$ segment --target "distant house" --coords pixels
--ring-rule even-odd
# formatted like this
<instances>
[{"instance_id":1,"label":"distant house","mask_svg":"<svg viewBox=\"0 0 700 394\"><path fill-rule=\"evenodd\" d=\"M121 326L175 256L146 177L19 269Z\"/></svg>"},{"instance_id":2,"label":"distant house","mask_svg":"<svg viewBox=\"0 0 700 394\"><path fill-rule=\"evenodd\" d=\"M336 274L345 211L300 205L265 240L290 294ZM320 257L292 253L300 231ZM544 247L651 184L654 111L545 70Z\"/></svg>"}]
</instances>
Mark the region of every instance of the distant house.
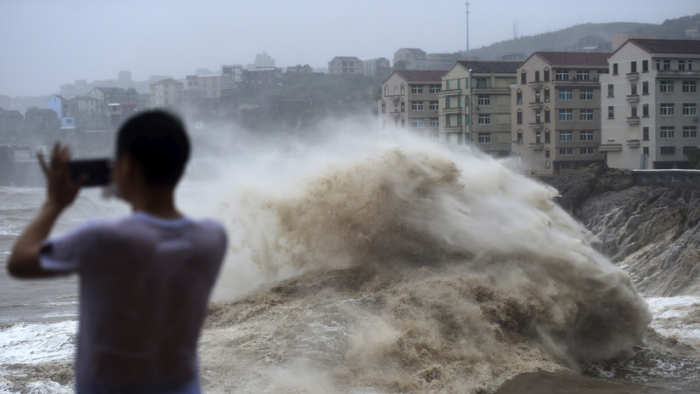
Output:
<instances>
[{"instance_id":1,"label":"distant house","mask_svg":"<svg viewBox=\"0 0 700 394\"><path fill-rule=\"evenodd\" d=\"M328 74L335 75L363 75L363 62L359 58L355 57L341 56L337 56L332 59L328 64Z\"/></svg>"},{"instance_id":2,"label":"distant house","mask_svg":"<svg viewBox=\"0 0 700 394\"><path fill-rule=\"evenodd\" d=\"M172 79L165 79L150 85L150 108L165 108L178 107L183 103L184 93L184 83Z\"/></svg>"},{"instance_id":3,"label":"distant house","mask_svg":"<svg viewBox=\"0 0 700 394\"><path fill-rule=\"evenodd\" d=\"M127 96L127 92L124 88L104 87L95 87L86 95L99 100L106 104L117 103L126 103L131 101Z\"/></svg>"},{"instance_id":4,"label":"distant house","mask_svg":"<svg viewBox=\"0 0 700 394\"><path fill-rule=\"evenodd\" d=\"M34 107L29 109L25 112L24 119L25 117L24 124L27 131L38 133L50 133L59 131L61 127L61 121L54 110L48 109L41 109Z\"/></svg>"},{"instance_id":5,"label":"distant house","mask_svg":"<svg viewBox=\"0 0 700 394\"><path fill-rule=\"evenodd\" d=\"M70 129L75 128L75 121L74 117L68 116L69 111L69 107L70 101L59 95L55 95L48 100L47 105L47 109L53 110L57 115L61 121L61 129Z\"/></svg>"},{"instance_id":6,"label":"distant house","mask_svg":"<svg viewBox=\"0 0 700 394\"><path fill-rule=\"evenodd\" d=\"M418 48L401 48L394 53L393 66L394 71L399 70L428 70L428 62L426 53L422 50Z\"/></svg>"},{"instance_id":7,"label":"distant house","mask_svg":"<svg viewBox=\"0 0 700 394\"><path fill-rule=\"evenodd\" d=\"M364 75L369 76L388 77L391 73L391 64L389 60L384 57L379 58L367 60L363 62L364 71Z\"/></svg>"}]
</instances>

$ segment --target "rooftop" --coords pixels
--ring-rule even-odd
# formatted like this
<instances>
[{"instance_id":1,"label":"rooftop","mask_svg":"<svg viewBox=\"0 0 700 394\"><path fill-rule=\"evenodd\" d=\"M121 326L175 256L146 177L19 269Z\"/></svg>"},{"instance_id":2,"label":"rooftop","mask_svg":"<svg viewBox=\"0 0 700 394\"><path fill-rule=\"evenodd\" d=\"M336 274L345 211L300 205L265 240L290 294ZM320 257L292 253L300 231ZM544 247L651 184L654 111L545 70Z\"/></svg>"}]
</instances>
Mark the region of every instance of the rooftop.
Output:
<instances>
[{"instance_id":1,"label":"rooftop","mask_svg":"<svg viewBox=\"0 0 700 394\"><path fill-rule=\"evenodd\" d=\"M561 65L594 66L608 66L608 61L609 53L576 52L534 52L524 63L528 61L533 56L538 56L550 65Z\"/></svg>"},{"instance_id":2,"label":"rooftop","mask_svg":"<svg viewBox=\"0 0 700 394\"><path fill-rule=\"evenodd\" d=\"M517 69L521 62L499 61L459 61L456 63L464 67L467 71L471 69L473 73L508 73L512 74L516 73Z\"/></svg>"},{"instance_id":3,"label":"rooftop","mask_svg":"<svg viewBox=\"0 0 700 394\"><path fill-rule=\"evenodd\" d=\"M630 39L628 42L636 45L648 52L652 54L700 54L700 40L679 40L657 39Z\"/></svg>"},{"instance_id":4,"label":"rooftop","mask_svg":"<svg viewBox=\"0 0 700 394\"><path fill-rule=\"evenodd\" d=\"M404 79L409 82L418 81L437 82L441 82L443 77L446 73L446 71L433 71L411 70L400 70L393 73L398 74Z\"/></svg>"}]
</instances>

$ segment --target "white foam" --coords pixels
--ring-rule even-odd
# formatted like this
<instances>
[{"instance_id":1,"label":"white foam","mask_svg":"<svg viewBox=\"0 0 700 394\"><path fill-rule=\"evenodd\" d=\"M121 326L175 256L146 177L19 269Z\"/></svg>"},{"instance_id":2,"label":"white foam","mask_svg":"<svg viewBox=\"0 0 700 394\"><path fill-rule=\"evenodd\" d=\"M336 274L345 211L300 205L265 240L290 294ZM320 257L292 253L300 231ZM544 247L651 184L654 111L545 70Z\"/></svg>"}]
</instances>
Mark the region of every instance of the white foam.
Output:
<instances>
[{"instance_id":1,"label":"white foam","mask_svg":"<svg viewBox=\"0 0 700 394\"><path fill-rule=\"evenodd\" d=\"M77 321L64 321L50 324L28 324L22 323L13 325L0 331L0 365L18 363L36 364L49 362L70 360L73 356L75 351L74 339L77 331Z\"/></svg>"},{"instance_id":2,"label":"white foam","mask_svg":"<svg viewBox=\"0 0 700 394\"><path fill-rule=\"evenodd\" d=\"M654 317L650 326L660 334L664 336L671 337L686 341L692 344L697 342L700 337L700 324L685 321L691 312L700 310L700 297L694 296L678 296L676 297L652 297L646 299L650 309Z\"/></svg>"}]
</instances>

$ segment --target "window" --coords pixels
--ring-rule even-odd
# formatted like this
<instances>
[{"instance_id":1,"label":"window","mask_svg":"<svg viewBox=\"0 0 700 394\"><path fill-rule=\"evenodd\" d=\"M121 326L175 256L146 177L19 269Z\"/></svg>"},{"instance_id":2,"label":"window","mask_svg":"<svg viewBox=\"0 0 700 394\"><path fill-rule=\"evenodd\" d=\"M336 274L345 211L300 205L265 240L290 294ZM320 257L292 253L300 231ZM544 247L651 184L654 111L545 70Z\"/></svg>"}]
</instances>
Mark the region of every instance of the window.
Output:
<instances>
[{"instance_id":1,"label":"window","mask_svg":"<svg viewBox=\"0 0 700 394\"><path fill-rule=\"evenodd\" d=\"M519 90L517 92L516 98L517 96L517 104L522 104L522 92L523 91Z\"/></svg>"},{"instance_id":2,"label":"window","mask_svg":"<svg viewBox=\"0 0 700 394\"><path fill-rule=\"evenodd\" d=\"M430 85L429 89L429 93L434 94L435 94L441 91L441 86L439 85Z\"/></svg>"},{"instance_id":3,"label":"window","mask_svg":"<svg viewBox=\"0 0 700 394\"><path fill-rule=\"evenodd\" d=\"M674 103L661 103L660 105L660 109L659 114L662 116L669 116L674 115L675 111L674 110Z\"/></svg>"},{"instance_id":4,"label":"window","mask_svg":"<svg viewBox=\"0 0 700 394\"><path fill-rule=\"evenodd\" d=\"M649 147L643 147L643 154L645 155L649 155Z\"/></svg>"},{"instance_id":5,"label":"window","mask_svg":"<svg viewBox=\"0 0 700 394\"><path fill-rule=\"evenodd\" d=\"M478 142L481 143L491 143L491 134L489 133L478 133Z\"/></svg>"},{"instance_id":6,"label":"window","mask_svg":"<svg viewBox=\"0 0 700 394\"><path fill-rule=\"evenodd\" d=\"M683 81L682 90L683 93L693 93L697 92L697 90L696 81L692 80L694 81Z\"/></svg>"},{"instance_id":7,"label":"window","mask_svg":"<svg viewBox=\"0 0 700 394\"><path fill-rule=\"evenodd\" d=\"M659 92L664 93L673 93L674 91L674 81L670 80L661 80L659 83Z\"/></svg>"},{"instance_id":8,"label":"window","mask_svg":"<svg viewBox=\"0 0 700 394\"><path fill-rule=\"evenodd\" d=\"M414 94L422 94L423 92L423 86L421 86L411 85L411 93Z\"/></svg>"},{"instance_id":9,"label":"window","mask_svg":"<svg viewBox=\"0 0 700 394\"><path fill-rule=\"evenodd\" d=\"M642 72L648 72L649 70L649 61L647 60L643 60L642 63Z\"/></svg>"},{"instance_id":10,"label":"window","mask_svg":"<svg viewBox=\"0 0 700 394\"><path fill-rule=\"evenodd\" d=\"M521 84L525 84L527 83L527 79L526 72L524 69L521 73Z\"/></svg>"},{"instance_id":11,"label":"window","mask_svg":"<svg viewBox=\"0 0 700 394\"><path fill-rule=\"evenodd\" d=\"M660 129L660 138L663 139L670 139L674 138L674 126L661 126Z\"/></svg>"},{"instance_id":12,"label":"window","mask_svg":"<svg viewBox=\"0 0 700 394\"><path fill-rule=\"evenodd\" d=\"M469 107L469 96L464 96L464 98L465 108Z\"/></svg>"},{"instance_id":13,"label":"window","mask_svg":"<svg viewBox=\"0 0 700 394\"><path fill-rule=\"evenodd\" d=\"M660 154L663 155L674 155L675 153L675 147L673 146L661 146L660 149Z\"/></svg>"},{"instance_id":14,"label":"window","mask_svg":"<svg viewBox=\"0 0 700 394\"><path fill-rule=\"evenodd\" d=\"M400 105L401 107L401 112L405 112L405 102L402 101Z\"/></svg>"},{"instance_id":15,"label":"window","mask_svg":"<svg viewBox=\"0 0 700 394\"><path fill-rule=\"evenodd\" d=\"M642 94L644 95L648 95L649 93L649 85L648 81L644 81L642 84Z\"/></svg>"},{"instance_id":16,"label":"window","mask_svg":"<svg viewBox=\"0 0 700 394\"><path fill-rule=\"evenodd\" d=\"M648 141L649 139L649 127L645 126L644 128L643 126L643 140Z\"/></svg>"},{"instance_id":17,"label":"window","mask_svg":"<svg viewBox=\"0 0 700 394\"><path fill-rule=\"evenodd\" d=\"M386 102L384 101L382 101L382 103L381 107L382 113L386 113Z\"/></svg>"},{"instance_id":18,"label":"window","mask_svg":"<svg viewBox=\"0 0 700 394\"><path fill-rule=\"evenodd\" d=\"M583 121L590 121L594 120L594 110L592 109L587 109L583 110L580 110L580 120Z\"/></svg>"},{"instance_id":19,"label":"window","mask_svg":"<svg viewBox=\"0 0 700 394\"><path fill-rule=\"evenodd\" d=\"M684 71L685 69L685 60L678 60L678 70L680 71Z\"/></svg>"},{"instance_id":20,"label":"window","mask_svg":"<svg viewBox=\"0 0 700 394\"><path fill-rule=\"evenodd\" d=\"M618 65L617 63L613 63L613 72L612 70L613 75L617 75L618 73Z\"/></svg>"},{"instance_id":21,"label":"window","mask_svg":"<svg viewBox=\"0 0 700 394\"><path fill-rule=\"evenodd\" d=\"M451 119L450 121L451 116L450 115L446 115L445 118L445 125L446 127L450 127L451 125Z\"/></svg>"},{"instance_id":22,"label":"window","mask_svg":"<svg viewBox=\"0 0 700 394\"><path fill-rule=\"evenodd\" d=\"M481 125L490 125L491 123L491 115L489 114L479 114L478 117L478 124Z\"/></svg>"},{"instance_id":23,"label":"window","mask_svg":"<svg viewBox=\"0 0 700 394\"><path fill-rule=\"evenodd\" d=\"M572 155L573 155L574 149L572 148L559 148L559 155L563 156Z\"/></svg>"},{"instance_id":24,"label":"window","mask_svg":"<svg viewBox=\"0 0 700 394\"><path fill-rule=\"evenodd\" d=\"M439 102L437 101L430 101L429 104L429 109L432 111L439 110Z\"/></svg>"},{"instance_id":25,"label":"window","mask_svg":"<svg viewBox=\"0 0 700 394\"><path fill-rule=\"evenodd\" d=\"M398 86L394 86L394 95L398 95Z\"/></svg>"},{"instance_id":26,"label":"window","mask_svg":"<svg viewBox=\"0 0 700 394\"><path fill-rule=\"evenodd\" d=\"M522 110L518 110L517 115L517 124L522 124L523 120L523 115Z\"/></svg>"},{"instance_id":27,"label":"window","mask_svg":"<svg viewBox=\"0 0 700 394\"><path fill-rule=\"evenodd\" d=\"M608 119L614 119L614 106L608 106Z\"/></svg>"},{"instance_id":28,"label":"window","mask_svg":"<svg viewBox=\"0 0 700 394\"><path fill-rule=\"evenodd\" d=\"M457 126L462 126L462 116L460 115L456 115L457 121Z\"/></svg>"},{"instance_id":29,"label":"window","mask_svg":"<svg viewBox=\"0 0 700 394\"><path fill-rule=\"evenodd\" d=\"M461 89L461 79L458 79L457 82L457 89Z\"/></svg>"},{"instance_id":30,"label":"window","mask_svg":"<svg viewBox=\"0 0 700 394\"><path fill-rule=\"evenodd\" d=\"M549 102L550 100L550 90L547 88L545 88L544 93L544 100L545 102Z\"/></svg>"},{"instance_id":31,"label":"window","mask_svg":"<svg viewBox=\"0 0 700 394\"><path fill-rule=\"evenodd\" d=\"M439 118L430 118L430 127L433 128L438 128L439 126Z\"/></svg>"},{"instance_id":32,"label":"window","mask_svg":"<svg viewBox=\"0 0 700 394\"><path fill-rule=\"evenodd\" d=\"M476 105L483 106L489 106L490 104L490 96L488 95L478 95L478 104Z\"/></svg>"},{"instance_id":33,"label":"window","mask_svg":"<svg viewBox=\"0 0 700 394\"><path fill-rule=\"evenodd\" d=\"M546 109L545 110L545 118L544 122L546 123L550 123L551 122L550 111L548 108Z\"/></svg>"},{"instance_id":34,"label":"window","mask_svg":"<svg viewBox=\"0 0 700 394\"><path fill-rule=\"evenodd\" d=\"M589 70L578 70L577 73L577 80L590 80L590 74Z\"/></svg>"},{"instance_id":35,"label":"window","mask_svg":"<svg viewBox=\"0 0 700 394\"><path fill-rule=\"evenodd\" d=\"M544 72L544 82L549 82L550 78L550 73L549 69L545 69Z\"/></svg>"},{"instance_id":36,"label":"window","mask_svg":"<svg viewBox=\"0 0 700 394\"><path fill-rule=\"evenodd\" d=\"M637 107L636 106L632 106L631 109L631 117L638 117Z\"/></svg>"},{"instance_id":37,"label":"window","mask_svg":"<svg viewBox=\"0 0 700 394\"><path fill-rule=\"evenodd\" d=\"M424 128L424 120L421 118L413 118L414 119L411 119L413 129L414 128Z\"/></svg>"},{"instance_id":38,"label":"window","mask_svg":"<svg viewBox=\"0 0 700 394\"><path fill-rule=\"evenodd\" d=\"M698 147L692 146L684 146L683 149L683 154L684 156L688 156L693 150L697 148Z\"/></svg>"},{"instance_id":39,"label":"window","mask_svg":"<svg viewBox=\"0 0 700 394\"><path fill-rule=\"evenodd\" d=\"M540 73L539 71L535 71L535 82L540 82Z\"/></svg>"},{"instance_id":40,"label":"window","mask_svg":"<svg viewBox=\"0 0 700 394\"><path fill-rule=\"evenodd\" d=\"M608 84L607 87L608 91L607 95L609 96L607 97L614 97L614 85L612 84Z\"/></svg>"},{"instance_id":41,"label":"window","mask_svg":"<svg viewBox=\"0 0 700 394\"><path fill-rule=\"evenodd\" d=\"M457 99L457 103L456 107L459 108L461 107L461 96L458 96Z\"/></svg>"},{"instance_id":42,"label":"window","mask_svg":"<svg viewBox=\"0 0 700 394\"><path fill-rule=\"evenodd\" d=\"M631 85L631 95L636 95L638 94L637 89L637 85L635 84L636 85Z\"/></svg>"},{"instance_id":43,"label":"window","mask_svg":"<svg viewBox=\"0 0 700 394\"><path fill-rule=\"evenodd\" d=\"M550 158L550 149L548 146L545 150L545 158ZM549 168L548 166L547 168Z\"/></svg>"},{"instance_id":44,"label":"window","mask_svg":"<svg viewBox=\"0 0 700 394\"><path fill-rule=\"evenodd\" d=\"M697 136L697 126L683 126L683 138L696 138Z\"/></svg>"},{"instance_id":45,"label":"window","mask_svg":"<svg viewBox=\"0 0 700 394\"><path fill-rule=\"evenodd\" d=\"M540 90L536 90L535 93L535 102L539 103L541 101L541 97Z\"/></svg>"},{"instance_id":46,"label":"window","mask_svg":"<svg viewBox=\"0 0 700 394\"><path fill-rule=\"evenodd\" d=\"M580 134L580 141L594 141L594 132L592 131L581 131Z\"/></svg>"},{"instance_id":47,"label":"window","mask_svg":"<svg viewBox=\"0 0 700 394\"><path fill-rule=\"evenodd\" d=\"M589 147L587 148L580 148L580 154L583 155L593 155L595 150L595 148Z\"/></svg>"},{"instance_id":48,"label":"window","mask_svg":"<svg viewBox=\"0 0 700 394\"><path fill-rule=\"evenodd\" d=\"M643 112L642 116L644 117L648 117L649 115L649 104L643 104Z\"/></svg>"},{"instance_id":49,"label":"window","mask_svg":"<svg viewBox=\"0 0 700 394\"><path fill-rule=\"evenodd\" d=\"M569 80L569 74L568 70L556 70L555 75L555 79L558 80Z\"/></svg>"},{"instance_id":50,"label":"window","mask_svg":"<svg viewBox=\"0 0 700 394\"><path fill-rule=\"evenodd\" d=\"M573 90L571 89L559 89L559 100L564 101L568 101L572 100L573 94Z\"/></svg>"},{"instance_id":51,"label":"window","mask_svg":"<svg viewBox=\"0 0 700 394\"><path fill-rule=\"evenodd\" d=\"M541 115L540 111L535 111L535 122L539 124L540 122L541 124Z\"/></svg>"},{"instance_id":52,"label":"window","mask_svg":"<svg viewBox=\"0 0 700 394\"><path fill-rule=\"evenodd\" d=\"M517 142L518 144L522 144L523 142L523 134L521 130L518 130L517 135Z\"/></svg>"},{"instance_id":53,"label":"window","mask_svg":"<svg viewBox=\"0 0 700 394\"><path fill-rule=\"evenodd\" d=\"M572 142L573 140L573 131L559 131L559 142Z\"/></svg>"},{"instance_id":54,"label":"window","mask_svg":"<svg viewBox=\"0 0 700 394\"><path fill-rule=\"evenodd\" d=\"M390 86L386 85L384 87L384 95L387 96L389 95L389 87Z\"/></svg>"},{"instance_id":55,"label":"window","mask_svg":"<svg viewBox=\"0 0 700 394\"><path fill-rule=\"evenodd\" d=\"M630 73L636 73L637 71L637 63L636 61L632 61L630 64Z\"/></svg>"},{"instance_id":56,"label":"window","mask_svg":"<svg viewBox=\"0 0 700 394\"><path fill-rule=\"evenodd\" d=\"M485 78L480 78L476 80L476 88L480 89L487 88L488 86L488 80Z\"/></svg>"},{"instance_id":57,"label":"window","mask_svg":"<svg viewBox=\"0 0 700 394\"><path fill-rule=\"evenodd\" d=\"M445 108L451 108L451 102L450 97L446 97L445 102Z\"/></svg>"},{"instance_id":58,"label":"window","mask_svg":"<svg viewBox=\"0 0 700 394\"><path fill-rule=\"evenodd\" d=\"M670 70L671 70L671 61L669 60L663 60L663 70L667 71Z\"/></svg>"},{"instance_id":59,"label":"window","mask_svg":"<svg viewBox=\"0 0 700 394\"><path fill-rule=\"evenodd\" d=\"M593 100L593 90L591 89L581 89L580 92L580 100L585 100L590 101L588 100Z\"/></svg>"},{"instance_id":60,"label":"window","mask_svg":"<svg viewBox=\"0 0 700 394\"><path fill-rule=\"evenodd\" d=\"M446 90L450 90L450 82L451 81L447 80L445 82L445 88Z\"/></svg>"},{"instance_id":61,"label":"window","mask_svg":"<svg viewBox=\"0 0 700 394\"><path fill-rule=\"evenodd\" d=\"M400 94L403 95L405 94L405 87L403 83L402 83L400 87Z\"/></svg>"},{"instance_id":62,"label":"window","mask_svg":"<svg viewBox=\"0 0 700 394\"><path fill-rule=\"evenodd\" d=\"M694 116L692 115L697 115L697 103L683 103L683 109L682 107L683 115L689 115Z\"/></svg>"},{"instance_id":63,"label":"window","mask_svg":"<svg viewBox=\"0 0 700 394\"><path fill-rule=\"evenodd\" d=\"M558 119L560 121L572 121L573 119L573 110L559 110L559 114Z\"/></svg>"},{"instance_id":64,"label":"window","mask_svg":"<svg viewBox=\"0 0 700 394\"><path fill-rule=\"evenodd\" d=\"M550 143L551 141L551 134L549 130L545 130L545 143Z\"/></svg>"},{"instance_id":65,"label":"window","mask_svg":"<svg viewBox=\"0 0 700 394\"><path fill-rule=\"evenodd\" d=\"M423 102L421 101L412 101L411 104L411 110L414 111L423 111L424 107Z\"/></svg>"}]
</instances>

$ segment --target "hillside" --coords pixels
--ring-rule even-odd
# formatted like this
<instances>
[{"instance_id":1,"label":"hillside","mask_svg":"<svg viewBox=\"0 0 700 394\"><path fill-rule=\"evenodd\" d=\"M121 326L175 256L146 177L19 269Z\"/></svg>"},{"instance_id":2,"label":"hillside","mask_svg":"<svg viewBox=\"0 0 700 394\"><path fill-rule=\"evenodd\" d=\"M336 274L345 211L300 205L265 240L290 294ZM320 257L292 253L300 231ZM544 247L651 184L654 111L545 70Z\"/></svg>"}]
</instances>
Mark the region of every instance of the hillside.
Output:
<instances>
[{"instance_id":1,"label":"hillside","mask_svg":"<svg viewBox=\"0 0 700 394\"><path fill-rule=\"evenodd\" d=\"M626 22L604 23L587 23L555 31L498 42L487 46L471 50L470 57L486 60L499 60L503 54L521 53L527 56L535 51L580 51L584 48L596 47L595 51L608 52L612 51L612 37L616 34L638 34L644 36L667 39L686 39L685 30L692 27L697 27L700 22L700 14L667 20L660 24L651 24Z\"/></svg>"}]
</instances>

